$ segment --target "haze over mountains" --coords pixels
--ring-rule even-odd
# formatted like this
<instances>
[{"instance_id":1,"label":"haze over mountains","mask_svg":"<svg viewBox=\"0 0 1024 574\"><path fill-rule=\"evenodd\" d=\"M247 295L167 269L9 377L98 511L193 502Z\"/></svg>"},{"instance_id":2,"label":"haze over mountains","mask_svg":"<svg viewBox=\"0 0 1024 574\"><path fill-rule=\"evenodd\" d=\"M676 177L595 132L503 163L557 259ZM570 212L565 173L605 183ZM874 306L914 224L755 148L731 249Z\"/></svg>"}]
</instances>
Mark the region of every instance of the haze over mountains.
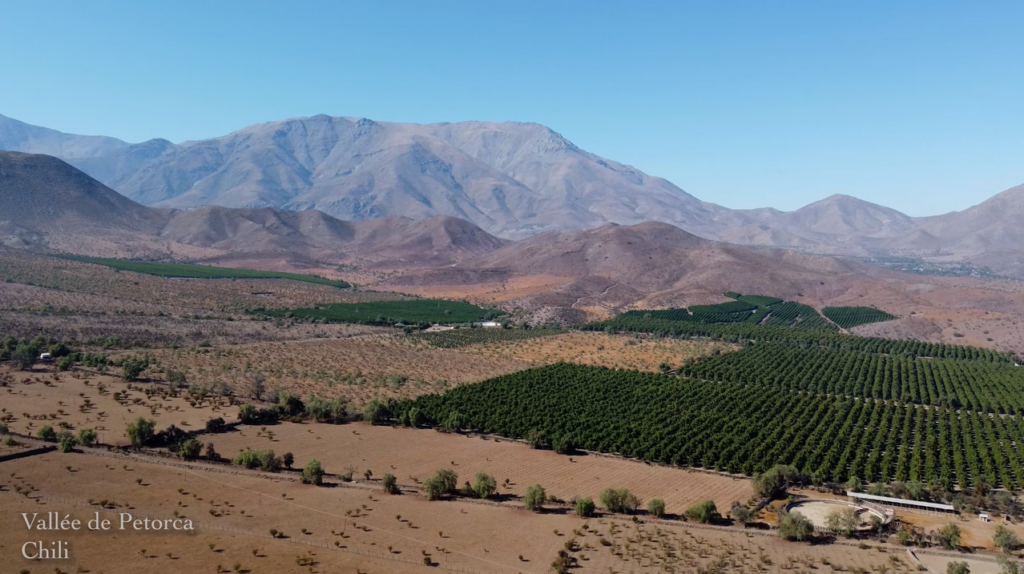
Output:
<instances>
[{"instance_id":1,"label":"haze over mountains","mask_svg":"<svg viewBox=\"0 0 1024 574\"><path fill-rule=\"evenodd\" d=\"M468 122L417 125L319 115L254 125L219 138L176 144L158 139L133 145L108 137L70 135L0 116L0 149L52 155L62 158L127 197L149 206L180 209L208 205L241 208L272 207L298 211L314 209L344 220L360 221L397 215L417 220L447 215L466 220L497 236L518 240L541 232L592 228L610 222L630 225L647 221L667 222L701 237L748 245L779 247L826 254L862 256L908 255L974 262L1004 273L1019 273L1024 267L1024 234L1017 225L1024 213L1024 186L1012 188L966 211L919 219L849 196L832 196L789 213L771 209L732 210L696 198L666 180L582 150L555 132L539 124Z\"/></svg>"}]
</instances>

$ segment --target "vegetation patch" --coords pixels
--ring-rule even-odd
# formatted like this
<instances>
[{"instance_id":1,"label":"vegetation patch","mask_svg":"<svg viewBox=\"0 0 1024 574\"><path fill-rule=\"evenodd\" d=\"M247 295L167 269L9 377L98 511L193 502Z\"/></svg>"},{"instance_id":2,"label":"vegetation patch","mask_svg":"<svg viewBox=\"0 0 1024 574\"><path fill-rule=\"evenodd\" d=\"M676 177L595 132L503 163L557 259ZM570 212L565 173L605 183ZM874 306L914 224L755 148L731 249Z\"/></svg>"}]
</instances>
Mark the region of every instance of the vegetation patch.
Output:
<instances>
[{"instance_id":1,"label":"vegetation patch","mask_svg":"<svg viewBox=\"0 0 1024 574\"><path fill-rule=\"evenodd\" d=\"M470 323L494 318L503 314L501 311L485 309L466 302L437 299L416 299L396 301L380 301L361 303L338 303L298 309L252 309L250 313L272 316L313 319L326 322L342 322L375 325L405 325L428 326L432 324Z\"/></svg>"},{"instance_id":2,"label":"vegetation patch","mask_svg":"<svg viewBox=\"0 0 1024 574\"><path fill-rule=\"evenodd\" d=\"M87 263L102 265L123 271L127 271L170 278L194 278L217 279L221 278L244 279L284 279L331 286L341 288L348 288L352 285L344 281L328 279L312 275L213 266L192 264L148 262L118 259L77 256L65 256L66 259Z\"/></svg>"},{"instance_id":3,"label":"vegetation patch","mask_svg":"<svg viewBox=\"0 0 1024 574\"><path fill-rule=\"evenodd\" d=\"M519 341L560 334L566 332L556 327L550 328L515 329L479 328L461 328L438 332L424 333L416 335L416 340L425 342L431 346L441 348L457 348L475 344L496 343Z\"/></svg>"},{"instance_id":4,"label":"vegetation patch","mask_svg":"<svg viewBox=\"0 0 1024 574\"><path fill-rule=\"evenodd\" d=\"M790 464L817 483L843 483L854 477L865 482L915 481L965 487L981 484L1019 488L1023 476L1020 452L1004 445L1023 444L1024 420L1019 417L995 417L973 411L919 406L788 391L754 385L686 380L671 376L565 364L559 364L516 373L397 404L396 416L415 407L430 424L458 418L462 427L519 439L539 431L552 440L566 440L583 449L682 466L692 466L750 475L770 469L777 463Z\"/></svg>"},{"instance_id":5,"label":"vegetation patch","mask_svg":"<svg viewBox=\"0 0 1024 574\"><path fill-rule=\"evenodd\" d=\"M897 318L886 312L870 307L826 307L822 311L827 318L842 328L851 328L859 325L892 320Z\"/></svg>"}]
</instances>

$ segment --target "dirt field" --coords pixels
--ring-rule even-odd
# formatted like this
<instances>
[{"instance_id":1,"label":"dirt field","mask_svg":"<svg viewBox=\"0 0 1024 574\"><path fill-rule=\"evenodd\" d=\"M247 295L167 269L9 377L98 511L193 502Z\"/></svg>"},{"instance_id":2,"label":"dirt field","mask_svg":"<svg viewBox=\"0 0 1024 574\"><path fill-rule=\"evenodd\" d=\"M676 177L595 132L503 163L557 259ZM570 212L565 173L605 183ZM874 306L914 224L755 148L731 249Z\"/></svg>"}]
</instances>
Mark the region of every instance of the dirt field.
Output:
<instances>
[{"instance_id":1,"label":"dirt field","mask_svg":"<svg viewBox=\"0 0 1024 574\"><path fill-rule=\"evenodd\" d=\"M362 423L339 425L281 423L261 431L260 427L242 426L235 432L208 436L223 456L231 456L245 448L270 448L279 454L292 451L298 465L316 457L328 472L336 474L352 469L357 477L369 468L377 477L389 472L395 475L400 484L415 484L441 468L451 468L461 475L460 484L479 471L487 472L496 478L501 493L521 496L530 485L539 483L551 494L567 501L576 495L593 497L596 501L601 491L609 487L626 487L643 499L663 498L670 513L680 513L693 504L709 498L721 509L728 509L734 501L745 503L753 494L748 480L654 465L597 455L563 456L550 451L534 450L523 444L502 440L474 438L434 431L374 426ZM505 478L511 481L504 487Z\"/></svg>"},{"instance_id":2,"label":"dirt field","mask_svg":"<svg viewBox=\"0 0 1024 574\"><path fill-rule=\"evenodd\" d=\"M191 406L183 392L178 398L155 396L149 400L143 390L154 386L142 383L127 383L119 377L81 372L63 373L0 371L6 386L0 389L0 412L11 417L7 423L11 431L34 436L43 426L48 425L60 432L62 422L72 430L90 428L97 431L99 441L110 444L127 444L125 432L127 424L140 416L156 421L157 432L172 424L187 430L202 429L208 419L221 417L230 422L237 420L237 407L228 406L223 399L218 406L209 401ZM121 401L115 400L114 392L121 393Z\"/></svg>"},{"instance_id":3,"label":"dirt field","mask_svg":"<svg viewBox=\"0 0 1024 574\"><path fill-rule=\"evenodd\" d=\"M689 358L738 349L738 345L669 339L647 340L629 336L590 332L574 332L561 335L497 344L476 345L463 348L467 352L505 357L528 362L533 365L565 362L649 371L656 371L663 362L676 368Z\"/></svg>"},{"instance_id":4,"label":"dirt field","mask_svg":"<svg viewBox=\"0 0 1024 574\"><path fill-rule=\"evenodd\" d=\"M749 571L778 572L811 569L821 572L850 571L854 569L909 571L905 557L850 547L814 547L736 531L695 530L681 526L634 524L625 520L602 518L586 520L558 513L537 514L490 505L465 502L429 502L416 495L391 496L361 487L316 488L293 481L277 482L243 475L216 473L90 455L53 453L1 463L0 549L16 570L47 571L56 564L64 571L138 572L140 565L154 572L212 572L219 563L224 571L257 572L425 572L424 556L438 569L458 572L542 574L571 539L581 572L716 572ZM188 518L194 521L195 533L141 531L84 532L68 536L26 531L20 512L60 511L85 520L97 512L119 525L119 512L159 519ZM68 540L72 559L48 564L20 559L21 544L30 540ZM96 505L102 499L117 506L104 511ZM270 539L271 527L285 537ZM299 565L306 558L316 563Z\"/></svg>"},{"instance_id":5,"label":"dirt field","mask_svg":"<svg viewBox=\"0 0 1024 574\"><path fill-rule=\"evenodd\" d=\"M263 373L268 390L276 386L304 397L312 393L322 397L345 396L355 408L374 397L406 398L443 390L452 385L474 382L528 368L528 363L508 358L467 353L460 350L414 347L394 341L385 335L364 338L330 339L222 347L213 349L162 349L150 353L166 370L171 368L185 372L190 383L207 384L223 381L241 395L247 396L251 379L258 373Z\"/></svg>"}]
</instances>

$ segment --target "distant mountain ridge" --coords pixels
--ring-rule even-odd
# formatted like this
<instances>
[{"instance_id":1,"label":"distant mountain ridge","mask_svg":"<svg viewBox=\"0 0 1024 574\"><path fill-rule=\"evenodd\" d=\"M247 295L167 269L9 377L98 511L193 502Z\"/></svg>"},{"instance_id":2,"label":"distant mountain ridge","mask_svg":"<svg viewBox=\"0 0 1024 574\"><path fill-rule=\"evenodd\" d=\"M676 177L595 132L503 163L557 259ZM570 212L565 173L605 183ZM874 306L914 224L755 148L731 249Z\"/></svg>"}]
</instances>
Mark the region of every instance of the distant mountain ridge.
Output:
<instances>
[{"instance_id":1,"label":"distant mountain ridge","mask_svg":"<svg viewBox=\"0 0 1024 574\"><path fill-rule=\"evenodd\" d=\"M240 209L206 206L186 211L145 207L110 189L64 161L47 155L0 151L0 244L20 248L46 248L75 254L161 257L214 258L226 255L256 257L274 255L313 260L338 262L356 260L366 263L391 262L426 266L448 264L504 246L508 241L490 235L466 221L445 217L418 220L396 217L358 222L342 221L315 210L291 211L270 208Z\"/></svg>"},{"instance_id":2,"label":"distant mountain ridge","mask_svg":"<svg viewBox=\"0 0 1024 574\"><path fill-rule=\"evenodd\" d=\"M402 216L417 220L446 215L465 220L498 237L519 239L543 232L593 228L610 222L629 225L650 221L669 223L701 237L746 245L786 248L831 255L940 257L982 262L997 271L1018 272L1024 259L1024 234L1017 223L1024 215L1024 186L1010 189L968 210L919 219L851 196L835 195L788 213L769 208L733 210L695 198L668 181L584 151L554 131L540 124L475 122L406 124L321 115L252 125L222 137L176 144L160 139L134 144L100 136L74 136L0 116L0 149L56 155L128 197L148 206L179 209L208 205L238 208L270 207L298 211L314 209L344 220L359 221Z\"/></svg>"}]
</instances>

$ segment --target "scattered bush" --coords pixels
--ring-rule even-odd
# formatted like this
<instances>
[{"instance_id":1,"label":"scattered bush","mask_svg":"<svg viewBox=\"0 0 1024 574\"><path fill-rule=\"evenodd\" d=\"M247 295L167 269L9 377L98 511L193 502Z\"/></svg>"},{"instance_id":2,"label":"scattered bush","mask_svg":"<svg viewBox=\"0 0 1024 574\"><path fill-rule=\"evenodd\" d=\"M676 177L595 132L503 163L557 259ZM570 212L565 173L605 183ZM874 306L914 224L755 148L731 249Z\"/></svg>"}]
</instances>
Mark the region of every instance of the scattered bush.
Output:
<instances>
[{"instance_id":1,"label":"scattered bush","mask_svg":"<svg viewBox=\"0 0 1024 574\"><path fill-rule=\"evenodd\" d=\"M69 435L65 435L60 438L59 443L59 448L62 453L67 453L71 452L77 444L77 440L73 436Z\"/></svg>"},{"instance_id":2,"label":"scattered bush","mask_svg":"<svg viewBox=\"0 0 1024 574\"><path fill-rule=\"evenodd\" d=\"M664 501L660 499L654 498L649 501L647 505L647 509L649 514L659 519L664 517L665 513L665 505Z\"/></svg>"},{"instance_id":3,"label":"scattered bush","mask_svg":"<svg viewBox=\"0 0 1024 574\"><path fill-rule=\"evenodd\" d=\"M137 449L147 444L153 439L155 432L155 422L152 420L147 420L142 417L138 417L134 422L128 424L127 429L127 435L133 447Z\"/></svg>"},{"instance_id":4,"label":"scattered bush","mask_svg":"<svg viewBox=\"0 0 1024 574\"><path fill-rule=\"evenodd\" d=\"M37 433L37 437L45 441L50 442L54 442L57 440L57 436L52 426L48 425L44 425Z\"/></svg>"},{"instance_id":5,"label":"scattered bush","mask_svg":"<svg viewBox=\"0 0 1024 574\"><path fill-rule=\"evenodd\" d=\"M93 446L97 441L97 433L92 429L84 428L79 431L77 439L80 444L87 447Z\"/></svg>"},{"instance_id":6,"label":"scattered bush","mask_svg":"<svg viewBox=\"0 0 1024 574\"><path fill-rule=\"evenodd\" d=\"M814 530L813 524L802 514L798 512L790 512L781 514L779 521L779 533L784 539L792 541L804 541L810 539L813 534Z\"/></svg>"},{"instance_id":7,"label":"scattered bush","mask_svg":"<svg viewBox=\"0 0 1024 574\"><path fill-rule=\"evenodd\" d=\"M714 522L719 516L716 506L713 500L705 500L688 508L685 513L687 517L698 522L706 524Z\"/></svg>"},{"instance_id":8,"label":"scattered bush","mask_svg":"<svg viewBox=\"0 0 1024 574\"><path fill-rule=\"evenodd\" d=\"M937 532L936 537L941 546L947 550L954 550L959 547L961 539L961 530L958 525L950 521Z\"/></svg>"},{"instance_id":9,"label":"scattered bush","mask_svg":"<svg viewBox=\"0 0 1024 574\"><path fill-rule=\"evenodd\" d=\"M593 516L595 512L595 504L592 498L588 497L578 497L575 502L575 514L581 517L588 518Z\"/></svg>"},{"instance_id":10,"label":"scattered bush","mask_svg":"<svg viewBox=\"0 0 1024 574\"><path fill-rule=\"evenodd\" d=\"M202 450L202 443L194 438L189 438L189 439L181 443L178 449L179 456L185 460L190 461L198 459Z\"/></svg>"},{"instance_id":11,"label":"scattered bush","mask_svg":"<svg viewBox=\"0 0 1024 574\"><path fill-rule=\"evenodd\" d=\"M315 459L308 462L302 472L301 482L305 484L312 484L318 486L322 485L324 472L319 461Z\"/></svg>"},{"instance_id":12,"label":"scattered bush","mask_svg":"<svg viewBox=\"0 0 1024 574\"><path fill-rule=\"evenodd\" d=\"M538 512L542 510L543 504L546 499L546 493L543 487L538 483L527 488L524 498L524 505L527 510Z\"/></svg>"},{"instance_id":13,"label":"scattered bush","mask_svg":"<svg viewBox=\"0 0 1024 574\"><path fill-rule=\"evenodd\" d=\"M607 488L601 493L600 498L601 502L610 512L617 513L634 513L639 507L641 502L639 498L624 488Z\"/></svg>"},{"instance_id":14,"label":"scattered bush","mask_svg":"<svg viewBox=\"0 0 1024 574\"><path fill-rule=\"evenodd\" d=\"M382 479L382 484L384 489L386 493L394 495L395 494L399 494L399 490L397 486L397 482L396 478L393 474L389 473L385 473Z\"/></svg>"},{"instance_id":15,"label":"scattered bush","mask_svg":"<svg viewBox=\"0 0 1024 574\"><path fill-rule=\"evenodd\" d=\"M478 498L489 498L494 495L497 489L497 485L495 479L489 474L482 472L478 472L475 477L473 485L473 490Z\"/></svg>"}]
</instances>

